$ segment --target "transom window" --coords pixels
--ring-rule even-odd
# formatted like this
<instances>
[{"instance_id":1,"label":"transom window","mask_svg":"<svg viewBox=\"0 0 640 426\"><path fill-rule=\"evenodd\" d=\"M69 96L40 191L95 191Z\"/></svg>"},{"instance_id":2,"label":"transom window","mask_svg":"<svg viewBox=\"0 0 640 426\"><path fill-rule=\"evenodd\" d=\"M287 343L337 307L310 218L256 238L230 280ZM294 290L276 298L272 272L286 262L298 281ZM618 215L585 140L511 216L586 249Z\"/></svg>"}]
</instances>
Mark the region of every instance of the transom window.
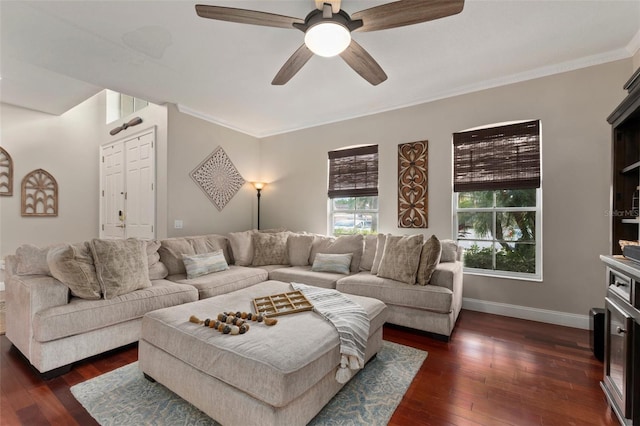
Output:
<instances>
[{"instance_id":1,"label":"transom window","mask_svg":"<svg viewBox=\"0 0 640 426\"><path fill-rule=\"evenodd\" d=\"M541 235L542 211L541 206L540 121L530 121L468 131L454 134L454 197L455 205L454 226L459 244L465 248L464 264L466 272L538 280L542 279L542 252Z\"/></svg>"}]
</instances>

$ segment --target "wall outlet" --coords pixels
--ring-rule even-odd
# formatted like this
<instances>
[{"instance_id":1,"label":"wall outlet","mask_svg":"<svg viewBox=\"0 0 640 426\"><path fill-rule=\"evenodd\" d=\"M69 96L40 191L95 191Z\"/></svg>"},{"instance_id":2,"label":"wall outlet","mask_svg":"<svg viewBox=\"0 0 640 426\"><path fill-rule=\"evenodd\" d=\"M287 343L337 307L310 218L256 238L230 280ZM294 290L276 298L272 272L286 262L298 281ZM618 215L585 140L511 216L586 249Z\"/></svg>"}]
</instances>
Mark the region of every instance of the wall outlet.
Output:
<instances>
[{"instance_id":1,"label":"wall outlet","mask_svg":"<svg viewBox=\"0 0 640 426\"><path fill-rule=\"evenodd\" d=\"M182 229L183 227L183 220L175 220L174 223L174 228L177 229Z\"/></svg>"}]
</instances>

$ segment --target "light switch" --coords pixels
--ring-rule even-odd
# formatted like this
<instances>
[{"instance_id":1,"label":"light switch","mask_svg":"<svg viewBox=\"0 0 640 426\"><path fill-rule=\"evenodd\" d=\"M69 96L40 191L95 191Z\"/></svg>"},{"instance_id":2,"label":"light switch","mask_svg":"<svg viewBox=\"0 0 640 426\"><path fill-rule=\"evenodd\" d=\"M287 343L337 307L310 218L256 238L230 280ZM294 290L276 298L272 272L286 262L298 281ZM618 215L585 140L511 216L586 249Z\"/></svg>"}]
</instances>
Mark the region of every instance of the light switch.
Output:
<instances>
[{"instance_id":1,"label":"light switch","mask_svg":"<svg viewBox=\"0 0 640 426\"><path fill-rule=\"evenodd\" d=\"M183 220L175 220L174 223L174 228L177 229L182 229L183 227Z\"/></svg>"}]
</instances>

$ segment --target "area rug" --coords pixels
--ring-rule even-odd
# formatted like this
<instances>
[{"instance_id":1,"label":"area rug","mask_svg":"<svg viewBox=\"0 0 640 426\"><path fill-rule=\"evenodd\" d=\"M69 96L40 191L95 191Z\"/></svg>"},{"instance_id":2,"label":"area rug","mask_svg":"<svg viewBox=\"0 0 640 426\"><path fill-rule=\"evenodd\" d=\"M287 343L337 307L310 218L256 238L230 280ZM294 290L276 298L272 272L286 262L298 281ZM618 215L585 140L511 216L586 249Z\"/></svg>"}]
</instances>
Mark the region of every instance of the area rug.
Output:
<instances>
[{"instance_id":1,"label":"area rug","mask_svg":"<svg viewBox=\"0 0 640 426\"><path fill-rule=\"evenodd\" d=\"M160 384L146 381L136 362L71 387L71 391L75 397L96 420L101 425L220 425L205 414ZM426 357L428 352L385 341L377 357L370 361L322 410L309 424L317 426L322 425L386 425L402 398Z\"/></svg>"}]
</instances>

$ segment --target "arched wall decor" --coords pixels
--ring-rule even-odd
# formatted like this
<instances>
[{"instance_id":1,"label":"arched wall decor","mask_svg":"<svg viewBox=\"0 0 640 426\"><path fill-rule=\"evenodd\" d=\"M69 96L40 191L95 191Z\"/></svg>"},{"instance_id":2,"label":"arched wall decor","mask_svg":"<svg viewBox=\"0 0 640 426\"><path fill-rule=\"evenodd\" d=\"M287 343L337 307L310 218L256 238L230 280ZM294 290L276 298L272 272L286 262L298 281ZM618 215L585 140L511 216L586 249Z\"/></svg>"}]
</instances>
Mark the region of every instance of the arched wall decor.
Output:
<instances>
[{"instance_id":1,"label":"arched wall decor","mask_svg":"<svg viewBox=\"0 0 640 426\"><path fill-rule=\"evenodd\" d=\"M58 215L58 185L54 177L49 173L42 169L38 169L31 172L24 177L22 181L22 193L21 212L22 216L34 216L41 217Z\"/></svg>"},{"instance_id":2,"label":"arched wall decor","mask_svg":"<svg viewBox=\"0 0 640 426\"><path fill-rule=\"evenodd\" d=\"M9 196L13 195L13 161L10 155L4 148L0 147L0 196Z\"/></svg>"},{"instance_id":3,"label":"arched wall decor","mask_svg":"<svg viewBox=\"0 0 640 426\"><path fill-rule=\"evenodd\" d=\"M428 228L428 141L418 141L420 142L407 143L398 145L398 228Z\"/></svg>"}]
</instances>

